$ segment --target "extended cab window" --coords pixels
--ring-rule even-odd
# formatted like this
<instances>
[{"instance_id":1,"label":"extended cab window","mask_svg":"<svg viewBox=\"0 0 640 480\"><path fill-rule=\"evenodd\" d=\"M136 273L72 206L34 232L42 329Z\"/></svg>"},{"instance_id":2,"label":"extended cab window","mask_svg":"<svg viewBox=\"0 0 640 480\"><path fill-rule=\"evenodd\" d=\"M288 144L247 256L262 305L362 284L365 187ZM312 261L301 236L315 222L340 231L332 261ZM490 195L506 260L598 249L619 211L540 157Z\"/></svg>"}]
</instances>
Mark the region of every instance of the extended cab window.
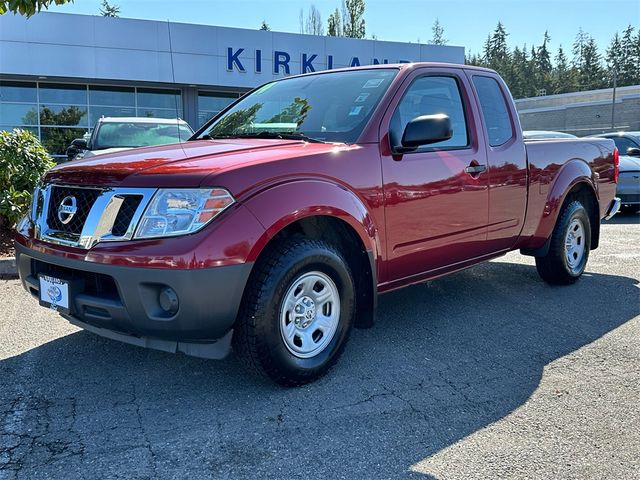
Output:
<instances>
[{"instance_id":1,"label":"extended cab window","mask_svg":"<svg viewBox=\"0 0 640 480\"><path fill-rule=\"evenodd\" d=\"M502 145L512 138L514 134L507 104L500 87L498 83L494 78L483 76L473 76L473 82L476 89L488 135L489 144L493 147Z\"/></svg>"},{"instance_id":2,"label":"extended cab window","mask_svg":"<svg viewBox=\"0 0 640 480\"><path fill-rule=\"evenodd\" d=\"M407 90L395 111L390 124L390 138L393 146L400 145L403 133L408 122L419 116L435 114L446 114L451 120L453 135L451 139L419 148L418 150L460 148L468 146L468 137L464 109L458 84L454 77L436 76L427 76L416 79Z\"/></svg>"}]
</instances>

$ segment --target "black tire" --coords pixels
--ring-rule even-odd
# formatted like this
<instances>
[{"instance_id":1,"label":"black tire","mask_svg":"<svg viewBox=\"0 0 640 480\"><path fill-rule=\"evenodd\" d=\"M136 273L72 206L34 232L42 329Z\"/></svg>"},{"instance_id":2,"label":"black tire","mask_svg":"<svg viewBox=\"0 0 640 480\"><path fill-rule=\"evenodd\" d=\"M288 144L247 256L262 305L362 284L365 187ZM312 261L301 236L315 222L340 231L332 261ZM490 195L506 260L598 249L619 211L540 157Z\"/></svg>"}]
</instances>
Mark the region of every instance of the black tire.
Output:
<instances>
[{"instance_id":1,"label":"black tire","mask_svg":"<svg viewBox=\"0 0 640 480\"><path fill-rule=\"evenodd\" d=\"M589 216L587 211L580 201L574 200L564 206L558 218L551 237L549 251L545 256L536 257L536 268L541 278L548 283L556 285L565 285L575 283L585 270L589 255L591 240L591 230ZM568 256L573 256L574 253L570 253L565 250L565 241L567 240L570 228L575 229L577 222L582 224L581 239L575 241L583 246L583 252L580 258L576 252L575 255L575 265L571 265Z\"/></svg>"},{"instance_id":2,"label":"black tire","mask_svg":"<svg viewBox=\"0 0 640 480\"><path fill-rule=\"evenodd\" d=\"M325 374L335 363L345 347L354 321L355 303L355 290L353 276L347 263L339 250L327 242L300 237L293 237L272 248L257 263L245 291L234 334L234 349L246 367L255 374L269 378L282 386L298 386L311 382ZM281 309L286 295L290 293L293 283L305 275L313 275L315 271L330 277L339 294L339 313L335 332L322 351L309 358L301 358L293 353L288 346L281 329Z\"/></svg>"}]
</instances>

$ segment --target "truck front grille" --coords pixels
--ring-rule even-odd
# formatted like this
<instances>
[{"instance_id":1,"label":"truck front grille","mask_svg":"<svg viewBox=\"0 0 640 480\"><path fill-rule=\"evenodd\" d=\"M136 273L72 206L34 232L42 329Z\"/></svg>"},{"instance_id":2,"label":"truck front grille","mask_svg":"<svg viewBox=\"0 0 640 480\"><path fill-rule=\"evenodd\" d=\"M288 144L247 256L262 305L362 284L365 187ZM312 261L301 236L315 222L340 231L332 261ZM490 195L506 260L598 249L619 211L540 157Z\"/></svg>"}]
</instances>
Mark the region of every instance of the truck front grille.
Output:
<instances>
[{"instance_id":1,"label":"truck front grille","mask_svg":"<svg viewBox=\"0 0 640 480\"><path fill-rule=\"evenodd\" d=\"M137 223L156 190L151 188L125 188L121 187L99 188L58 185L46 185L36 190L32 216L36 238L47 242L88 249L101 242L131 240Z\"/></svg>"},{"instance_id":2,"label":"truck front grille","mask_svg":"<svg viewBox=\"0 0 640 480\"><path fill-rule=\"evenodd\" d=\"M127 232L131 224L133 218L141 202L143 197L138 195L126 196L114 221L111 233L113 236L120 237L124 236Z\"/></svg>"},{"instance_id":3,"label":"truck front grille","mask_svg":"<svg viewBox=\"0 0 640 480\"><path fill-rule=\"evenodd\" d=\"M49 205L47 216L47 223L51 229L68 234L80 235L90 211L101 191L97 189L77 188L62 186L52 186L50 194ZM77 210L69 222L65 224L60 218L58 212L63 200L68 197L75 198L75 203Z\"/></svg>"}]
</instances>

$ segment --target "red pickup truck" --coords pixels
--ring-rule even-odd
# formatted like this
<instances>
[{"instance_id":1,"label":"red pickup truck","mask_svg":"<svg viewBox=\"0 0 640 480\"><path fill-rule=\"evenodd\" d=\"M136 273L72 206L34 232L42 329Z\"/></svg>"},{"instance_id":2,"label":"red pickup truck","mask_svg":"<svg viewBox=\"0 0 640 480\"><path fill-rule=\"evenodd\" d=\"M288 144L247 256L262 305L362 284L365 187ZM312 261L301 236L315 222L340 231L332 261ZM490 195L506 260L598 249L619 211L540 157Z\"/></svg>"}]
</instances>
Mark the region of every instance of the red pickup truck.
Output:
<instances>
[{"instance_id":1,"label":"red pickup truck","mask_svg":"<svg viewBox=\"0 0 640 480\"><path fill-rule=\"evenodd\" d=\"M283 385L299 385L321 376L338 359L353 326L368 327L373 323L377 294L445 275L516 250L535 256L538 273L550 284L571 284L584 272L590 250L598 246L601 219L615 214L621 202L614 197L618 172L618 156L611 139L560 139L523 142L518 117L506 85L494 71L461 65L417 63L336 70L286 78L258 87L228 107L183 144L140 149L62 164L49 171L36 191L30 213L17 227L16 245L19 273L25 288L43 305L56 310L72 323L95 333L136 345L209 358L224 358L232 345L249 368Z\"/></svg>"}]
</instances>

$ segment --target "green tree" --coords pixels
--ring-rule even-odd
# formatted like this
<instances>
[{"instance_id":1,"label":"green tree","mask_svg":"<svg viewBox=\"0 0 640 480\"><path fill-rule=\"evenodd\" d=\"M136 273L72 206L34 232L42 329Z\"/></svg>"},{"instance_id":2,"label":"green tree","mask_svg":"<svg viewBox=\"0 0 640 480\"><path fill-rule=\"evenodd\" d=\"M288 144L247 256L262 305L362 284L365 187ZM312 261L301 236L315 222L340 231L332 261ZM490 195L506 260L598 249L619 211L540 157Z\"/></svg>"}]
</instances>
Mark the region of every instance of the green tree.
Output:
<instances>
[{"instance_id":1,"label":"green tree","mask_svg":"<svg viewBox=\"0 0 640 480\"><path fill-rule=\"evenodd\" d=\"M484 55L487 66L499 72L507 71L507 68L510 61L510 53L507 44L507 40L508 34L502 23L498 22L496 28L492 34L490 34L485 44L485 50Z\"/></svg>"},{"instance_id":2,"label":"green tree","mask_svg":"<svg viewBox=\"0 0 640 480\"><path fill-rule=\"evenodd\" d=\"M330 15L328 19L327 34L329 36L340 37L344 36L341 16L337 7L334 12Z\"/></svg>"},{"instance_id":3,"label":"green tree","mask_svg":"<svg viewBox=\"0 0 640 480\"><path fill-rule=\"evenodd\" d=\"M365 0L343 0L343 28L344 36L352 38L365 38L366 33L364 16L365 8Z\"/></svg>"},{"instance_id":4,"label":"green tree","mask_svg":"<svg viewBox=\"0 0 640 480\"><path fill-rule=\"evenodd\" d=\"M552 74L552 93L557 94L571 92L577 90L577 86L576 69L570 64L561 44L555 57L555 65Z\"/></svg>"},{"instance_id":5,"label":"green tree","mask_svg":"<svg viewBox=\"0 0 640 480\"><path fill-rule=\"evenodd\" d=\"M105 17L112 17L114 18L119 17L120 9L119 5L111 4L106 0L102 0L100 11L100 14Z\"/></svg>"},{"instance_id":6,"label":"green tree","mask_svg":"<svg viewBox=\"0 0 640 480\"><path fill-rule=\"evenodd\" d=\"M444 36L444 29L440 23L437 17L432 27L432 37L429 43L436 45L445 45L449 42Z\"/></svg>"},{"instance_id":7,"label":"green tree","mask_svg":"<svg viewBox=\"0 0 640 480\"><path fill-rule=\"evenodd\" d=\"M623 79L625 76L622 72L625 53L622 48L622 43L618 32L616 32L609 45L606 52L606 61L608 70L613 74L617 74L619 84L621 85L624 83Z\"/></svg>"},{"instance_id":8,"label":"green tree","mask_svg":"<svg viewBox=\"0 0 640 480\"><path fill-rule=\"evenodd\" d=\"M536 61L535 70L536 77L535 78L536 84L538 91L543 90L548 94L550 94L552 89L552 72L553 68L551 60L551 55L548 49L548 45L551 39L547 31L545 31L542 45L536 49L535 63Z\"/></svg>"},{"instance_id":9,"label":"green tree","mask_svg":"<svg viewBox=\"0 0 640 480\"><path fill-rule=\"evenodd\" d=\"M44 172L54 165L49 155L34 135L28 131L15 128L12 132L0 131L0 226L12 226L25 214L31 202L31 194Z\"/></svg>"},{"instance_id":10,"label":"green tree","mask_svg":"<svg viewBox=\"0 0 640 480\"><path fill-rule=\"evenodd\" d=\"M598 51L595 39L581 29L580 28L573 46L573 53L574 55L573 64L577 71L577 82L580 90L585 90L596 89L604 87L606 83L604 69L602 65L602 57Z\"/></svg>"},{"instance_id":11,"label":"green tree","mask_svg":"<svg viewBox=\"0 0 640 480\"><path fill-rule=\"evenodd\" d=\"M529 60L526 45L522 49L516 46L511 55L512 60L511 65L511 71L509 87L514 98L522 98L528 96L528 87L529 79L526 75Z\"/></svg>"},{"instance_id":12,"label":"green tree","mask_svg":"<svg viewBox=\"0 0 640 480\"><path fill-rule=\"evenodd\" d=\"M22 15L29 17L43 9L48 9L49 6L53 4L58 5L64 5L62 4L73 2L73 0L0 0L0 15L9 12Z\"/></svg>"},{"instance_id":13,"label":"green tree","mask_svg":"<svg viewBox=\"0 0 640 480\"><path fill-rule=\"evenodd\" d=\"M267 24L266 20L263 20L261 26L260 25L260 30L265 31L270 31L271 29L269 25Z\"/></svg>"},{"instance_id":14,"label":"green tree","mask_svg":"<svg viewBox=\"0 0 640 480\"><path fill-rule=\"evenodd\" d=\"M634 36L634 27L628 25L619 41L618 78L618 85L623 86L632 85L640 83L640 59L638 55L638 37Z\"/></svg>"}]
</instances>

